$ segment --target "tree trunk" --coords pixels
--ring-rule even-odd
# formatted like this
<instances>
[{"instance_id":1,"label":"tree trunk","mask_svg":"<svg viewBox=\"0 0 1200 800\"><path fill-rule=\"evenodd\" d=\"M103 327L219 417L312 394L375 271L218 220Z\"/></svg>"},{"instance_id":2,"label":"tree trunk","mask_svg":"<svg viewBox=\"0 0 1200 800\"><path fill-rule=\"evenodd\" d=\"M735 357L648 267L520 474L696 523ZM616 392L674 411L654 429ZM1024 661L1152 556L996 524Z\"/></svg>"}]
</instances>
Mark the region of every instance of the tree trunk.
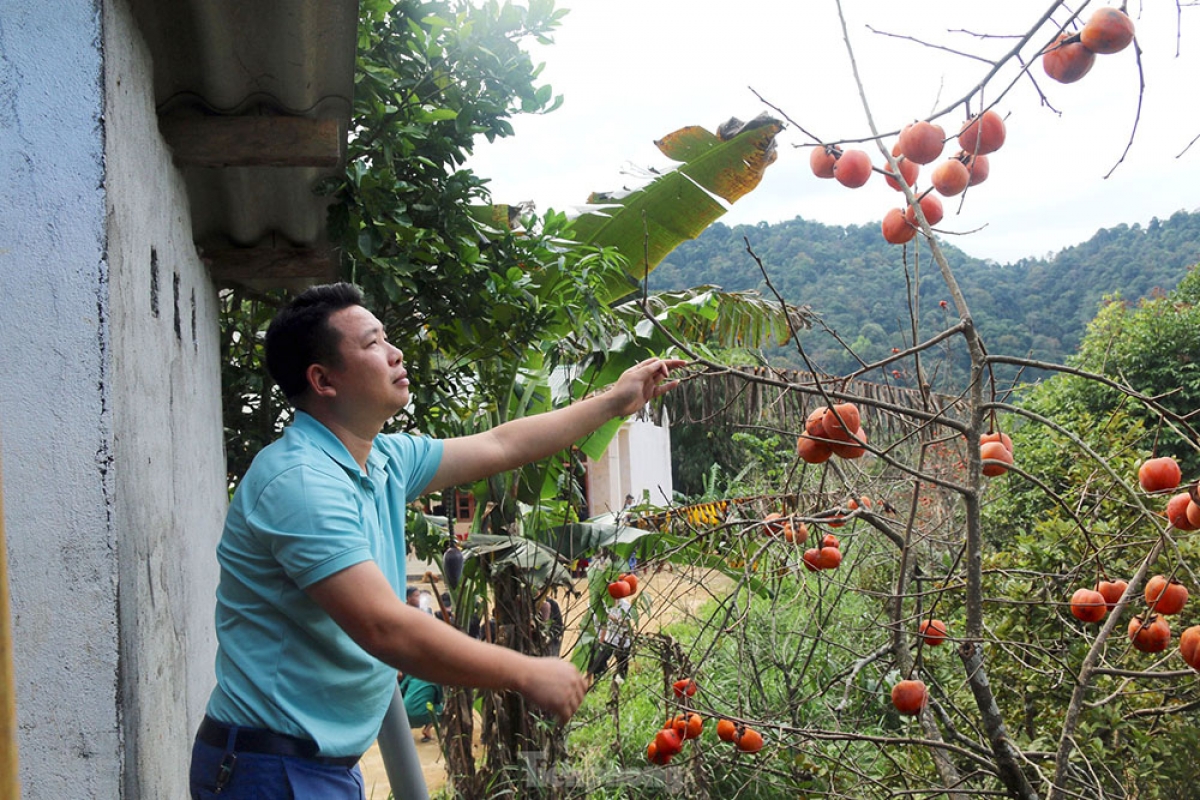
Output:
<instances>
[{"instance_id":1,"label":"tree trunk","mask_svg":"<svg viewBox=\"0 0 1200 800\"><path fill-rule=\"evenodd\" d=\"M1020 800L1039 800L1039 796L1027 779L1018 762L1018 754L1009 737L998 706L996 702L984 667L982 646L977 642L964 642L959 648L958 652L966 671L968 682L980 713L984 729L989 739L1001 779L1011 796Z\"/></svg>"}]
</instances>

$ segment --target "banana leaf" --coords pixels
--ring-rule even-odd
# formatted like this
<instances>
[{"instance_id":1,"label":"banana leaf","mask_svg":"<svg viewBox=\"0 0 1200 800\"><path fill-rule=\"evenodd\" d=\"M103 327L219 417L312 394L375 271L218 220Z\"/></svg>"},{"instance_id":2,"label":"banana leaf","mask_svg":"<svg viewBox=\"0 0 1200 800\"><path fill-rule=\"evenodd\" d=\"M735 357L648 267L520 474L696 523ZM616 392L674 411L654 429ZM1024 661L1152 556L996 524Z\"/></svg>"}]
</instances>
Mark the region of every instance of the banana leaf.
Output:
<instances>
[{"instance_id":1,"label":"banana leaf","mask_svg":"<svg viewBox=\"0 0 1200 800\"><path fill-rule=\"evenodd\" d=\"M684 240L693 239L726 212L731 204L757 186L766 169L776 158L775 137L784 126L780 121L765 115L745 124L733 119L721 126L717 135L699 126L685 127L655 142L662 153L682 165L629 192L592 194L586 212L572 222L574 239L581 244L614 247L629 263L629 281L610 280L606 285L603 300L611 302L625 295Z\"/></svg>"},{"instance_id":2,"label":"banana leaf","mask_svg":"<svg viewBox=\"0 0 1200 800\"><path fill-rule=\"evenodd\" d=\"M522 575L527 582L536 586L571 584L571 574L562 566L559 555L553 550L540 543L524 537L471 534L463 544L464 555L468 560L477 559L488 562L493 571L511 568Z\"/></svg>"},{"instance_id":3,"label":"banana leaf","mask_svg":"<svg viewBox=\"0 0 1200 800\"><path fill-rule=\"evenodd\" d=\"M538 534L538 538L548 547L569 561L594 553L602 548L613 549L624 556L626 551L645 537L661 535L656 531L618 524L614 521L586 521L552 527ZM613 515L602 515L609 518Z\"/></svg>"}]
</instances>

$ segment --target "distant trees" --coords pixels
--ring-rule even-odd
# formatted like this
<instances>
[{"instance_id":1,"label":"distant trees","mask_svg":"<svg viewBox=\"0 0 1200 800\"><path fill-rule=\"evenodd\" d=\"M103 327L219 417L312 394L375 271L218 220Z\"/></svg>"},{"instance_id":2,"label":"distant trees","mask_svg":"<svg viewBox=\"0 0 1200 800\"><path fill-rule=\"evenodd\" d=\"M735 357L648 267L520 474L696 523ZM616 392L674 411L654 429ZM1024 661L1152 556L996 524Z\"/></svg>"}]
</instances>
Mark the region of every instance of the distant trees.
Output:
<instances>
[{"instance_id":1,"label":"distant trees","mask_svg":"<svg viewBox=\"0 0 1200 800\"><path fill-rule=\"evenodd\" d=\"M963 289L980 326L996 349L1059 362L1076 349L1105 295L1117 292L1130 300L1175 287L1190 265L1200 262L1200 213L1179 212L1167 219L1100 230L1090 241L1062 250L1049 259L1024 259L1009 265L988 265L943 242L946 258L962 279ZM874 322L890 334L883 344L901 347L909 331L902 279L892 246L883 242L874 226L829 226L797 218L785 223L731 226L717 223L695 240L683 244L666 259L651 281L652 288L670 290L710 283L732 290L763 289L762 277L745 255L745 238L771 269L772 280L788 302L818 309L827 326L853 341L865 323ZM855 363L843 347L812 333L806 336L811 358L829 372L842 372ZM920 313L929 330L936 329L942 317L938 302L946 297L939 277L928 273L923 284ZM777 348L767 352L772 362L802 369L791 348ZM967 354L958 351L959 367L965 369Z\"/></svg>"}]
</instances>

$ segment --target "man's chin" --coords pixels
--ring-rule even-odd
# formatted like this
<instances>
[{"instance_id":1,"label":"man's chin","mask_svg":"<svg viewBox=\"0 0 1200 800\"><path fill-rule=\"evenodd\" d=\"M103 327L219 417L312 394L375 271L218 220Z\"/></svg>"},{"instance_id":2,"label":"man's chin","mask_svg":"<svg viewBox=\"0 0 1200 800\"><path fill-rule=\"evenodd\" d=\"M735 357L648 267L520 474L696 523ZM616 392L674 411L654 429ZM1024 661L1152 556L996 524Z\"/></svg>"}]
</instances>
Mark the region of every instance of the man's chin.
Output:
<instances>
[{"instance_id":1,"label":"man's chin","mask_svg":"<svg viewBox=\"0 0 1200 800\"><path fill-rule=\"evenodd\" d=\"M405 390L399 394L396 400L393 404L393 408L389 418L399 414L411 405L411 394L406 390Z\"/></svg>"}]
</instances>

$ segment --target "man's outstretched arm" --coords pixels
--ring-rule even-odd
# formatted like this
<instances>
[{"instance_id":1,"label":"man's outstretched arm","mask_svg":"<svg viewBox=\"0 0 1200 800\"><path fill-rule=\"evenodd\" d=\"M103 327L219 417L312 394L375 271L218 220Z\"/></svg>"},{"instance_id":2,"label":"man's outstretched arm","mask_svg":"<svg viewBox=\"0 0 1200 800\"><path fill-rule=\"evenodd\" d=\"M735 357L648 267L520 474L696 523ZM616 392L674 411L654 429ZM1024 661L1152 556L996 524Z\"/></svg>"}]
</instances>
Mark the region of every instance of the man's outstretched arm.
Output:
<instances>
[{"instance_id":1,"label":"man's outstretched arm","mask_svg":"<svg viewBox=\"0 0 1200 800\"><path fill-rule=\"evenodd\" d=\"M468 686L483 689L516 691L563 722L570 718L583 700L587 684L574 665L557 658L528 656L507 648L478 641L432 616L405 604L393 590L374 561L364 561L311 585L306 591L362 649L401 672L444 685Z\"/></svg>"},{"instance_id":2,"label":"man's outstretched arm","mask_svg":"<svg viewBox=\"0 0 1200 800\"><path fill-rule=\"evenodd\" d=\"M675 387L679 381L668 379L671 371L685 364L684 360L651 358L625 371L614 385L605 392L574 403L568 407L510 421L482 433L446 440L441 464L426 490L432 492L451 486L460 485L522 466L561 451L616 417L626 417L638 411L648 402Z\"/></svg>"}]
</instances>

